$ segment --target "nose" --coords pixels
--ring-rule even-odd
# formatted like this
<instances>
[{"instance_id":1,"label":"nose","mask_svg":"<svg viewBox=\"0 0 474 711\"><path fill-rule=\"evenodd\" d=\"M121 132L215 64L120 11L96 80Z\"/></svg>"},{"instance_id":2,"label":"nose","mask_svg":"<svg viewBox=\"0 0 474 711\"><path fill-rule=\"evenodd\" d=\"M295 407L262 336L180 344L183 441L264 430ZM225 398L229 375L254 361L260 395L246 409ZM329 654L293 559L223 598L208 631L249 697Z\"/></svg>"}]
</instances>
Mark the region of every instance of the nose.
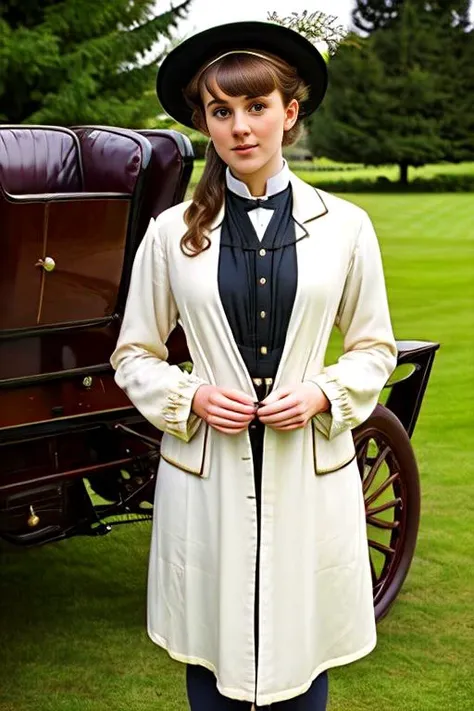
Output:
<instances>
[{"instance_id":1,"label":"nose","mask_svg":"<svg viewBox=\"0 0 474 711\"><path fill-rule=\"evenodd\" d=\"M235 136L250 135L250 129L244 112L240 111L235 111L233 119L232 130L233 135Z\"/></svg>"}]
</instances>

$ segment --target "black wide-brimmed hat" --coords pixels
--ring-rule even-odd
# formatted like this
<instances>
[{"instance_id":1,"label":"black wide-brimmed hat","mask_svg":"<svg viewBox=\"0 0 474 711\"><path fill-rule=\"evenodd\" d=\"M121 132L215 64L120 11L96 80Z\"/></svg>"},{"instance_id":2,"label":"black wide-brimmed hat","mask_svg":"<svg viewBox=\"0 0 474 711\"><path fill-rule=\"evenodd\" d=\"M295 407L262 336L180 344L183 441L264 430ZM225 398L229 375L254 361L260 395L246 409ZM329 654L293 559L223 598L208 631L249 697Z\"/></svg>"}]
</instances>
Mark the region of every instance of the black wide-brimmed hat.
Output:
<instances>
[{"instance_id":1,"label":"black wide-brimmed hat","mask_svg":"<svg viewBox=\"0 0 474 711\"><path fill-rule=\"evenodd\" d=\"M189 127L193 127L191 118L192 112L183 95L183 91L199 69L220 55L238 50L254 52L262 51L271 53L279 57L295 68L301 78L309 88L309 97L300 108L301 115L308 116L316 110L322 101L326 92L328 79L326 63L322 55L310 41L297 32L281 25L268 22L249 21L225 24L205 30L185 40L169 53L159 68L157 79L157 92L159 100L164 110L177 121Z\"/></svg>"}]
</instances>

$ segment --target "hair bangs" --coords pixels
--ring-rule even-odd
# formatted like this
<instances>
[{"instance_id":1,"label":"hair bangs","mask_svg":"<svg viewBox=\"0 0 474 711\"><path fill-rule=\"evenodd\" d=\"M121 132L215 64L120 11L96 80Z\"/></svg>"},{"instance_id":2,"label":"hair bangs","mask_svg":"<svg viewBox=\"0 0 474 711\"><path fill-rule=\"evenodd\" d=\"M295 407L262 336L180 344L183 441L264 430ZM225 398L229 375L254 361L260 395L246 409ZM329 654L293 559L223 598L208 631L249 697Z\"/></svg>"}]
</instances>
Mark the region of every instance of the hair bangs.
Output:
<instances>
[{"instance_id":1,"label":"hair bangs","mask_svg":"<svg viewBox=\"0 0 474 711\"><path fill-rule=\"evenodd\" d=\"M215 64L210 66L204 73L202 79L205 87L214 98L220 98L216 94L216 88L230 97L247 96L252 97L265 96L273 92L279 86L274 69L269 62L261 58L243 54L235 54L224 58Z\"/></svg>"}]
</instances>

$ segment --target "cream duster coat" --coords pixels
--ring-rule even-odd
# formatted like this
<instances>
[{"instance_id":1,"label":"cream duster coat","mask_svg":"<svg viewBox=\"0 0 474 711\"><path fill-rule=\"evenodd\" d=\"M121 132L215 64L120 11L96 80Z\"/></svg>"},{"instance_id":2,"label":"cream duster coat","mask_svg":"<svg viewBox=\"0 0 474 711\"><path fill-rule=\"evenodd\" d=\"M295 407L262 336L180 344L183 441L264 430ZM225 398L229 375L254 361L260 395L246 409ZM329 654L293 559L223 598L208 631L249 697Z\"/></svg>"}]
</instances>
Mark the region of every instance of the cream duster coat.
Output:
<instances>
[{"instance_id":1,"label":"cream duster coat","mask_svg":"<svg viewBox=\"0 0 474 711\"><path fill-rule=\"evenodd\" d=\"M148 583L148 634L175 659L204 666L216 673L218 689L226 696L265 705L303 694L320 671L358 659L374 649L376 637L363 498L351 430L369 416L396 362L396 348L391 327L379 248L367 213L350 203L312 188L291 174L297 235L298 289L274 388L309 380L321 386L331 403L331 411L315 416L308 426L287 433L265 428L262 488L258 672L254 651L254 613L257 524L252 458L248 432L230 436L216 431L191 412L192 397L202 382L241 390L255 398L253 385L235 342L219 297L217 275L222 208L212 226L210 249L191 259L180 250L180 239L186 230L183 215L189 203L179 204L152 221L136 256L120 338L111 359L118 383L141 413L164 433L157 481ZM191 375L167 363L166 339L178 320L183 326L195 369ZM344 332L344 354L335 365L323 367L327 344L334 322Z\"/></svg>"}]
</instances>

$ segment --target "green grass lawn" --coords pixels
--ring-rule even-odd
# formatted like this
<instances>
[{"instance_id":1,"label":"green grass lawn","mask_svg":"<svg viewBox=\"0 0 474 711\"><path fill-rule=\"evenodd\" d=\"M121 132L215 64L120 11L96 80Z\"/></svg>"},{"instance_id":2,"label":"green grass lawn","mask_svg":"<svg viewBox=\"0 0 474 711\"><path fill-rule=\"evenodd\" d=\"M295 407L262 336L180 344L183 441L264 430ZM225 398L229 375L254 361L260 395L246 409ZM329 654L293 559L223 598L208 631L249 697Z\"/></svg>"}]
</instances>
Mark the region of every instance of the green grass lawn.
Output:
<instances>
[{"instance_id":1,"label":"green grass lawn","mask_svg":"<svg viewBox=\"0 0 474 711\"><path fill-rule=\"evenodd\" d=\"M291 164L292 169L304 180L319 185L323 188L325 183L333 183L337 181L349 181L361 179L374 181L381 176L393 181L398 181L399 169L396 165L373 166L367 167L360 165L339 164L324 158L311 162L295 162ZM457 164L445 163L433 164L409 169L409 181L419 177L429 179L441 174L446 175L462 175L474 173L474 162L465 162ZM194 185L199 179L204 168L204 160L197 160L195 164L191 183L187 194L189 199ZM314 169L318 167L326 169L318 171Z\"/></svg>"},{"instance_id":2,"label":"green grass lawn","mask_svg":"<svg viewBox=\"0 0 474 711\"><path fill-rule=\"evenodd\" d=\"M380 623L378 647L367 659L330 672L331 711L468 711L473 705L474 615L473 533L474 529L473 465L474 323L474 196L467 194L446 195L366 195L348 196L367 210L375 223L382 247L396 337L435 340L441 344L413 440L421 472L422 488L422 518L417 550L410 574L398 599L387 618ZM150 524L137 524L118 528L105 538L72 540L26 551L0 545L1 565L0 599L1 617L0 711L186 711L183 668L147 640L145 629L145 591Z\"/></svg>"}]
</instances>

